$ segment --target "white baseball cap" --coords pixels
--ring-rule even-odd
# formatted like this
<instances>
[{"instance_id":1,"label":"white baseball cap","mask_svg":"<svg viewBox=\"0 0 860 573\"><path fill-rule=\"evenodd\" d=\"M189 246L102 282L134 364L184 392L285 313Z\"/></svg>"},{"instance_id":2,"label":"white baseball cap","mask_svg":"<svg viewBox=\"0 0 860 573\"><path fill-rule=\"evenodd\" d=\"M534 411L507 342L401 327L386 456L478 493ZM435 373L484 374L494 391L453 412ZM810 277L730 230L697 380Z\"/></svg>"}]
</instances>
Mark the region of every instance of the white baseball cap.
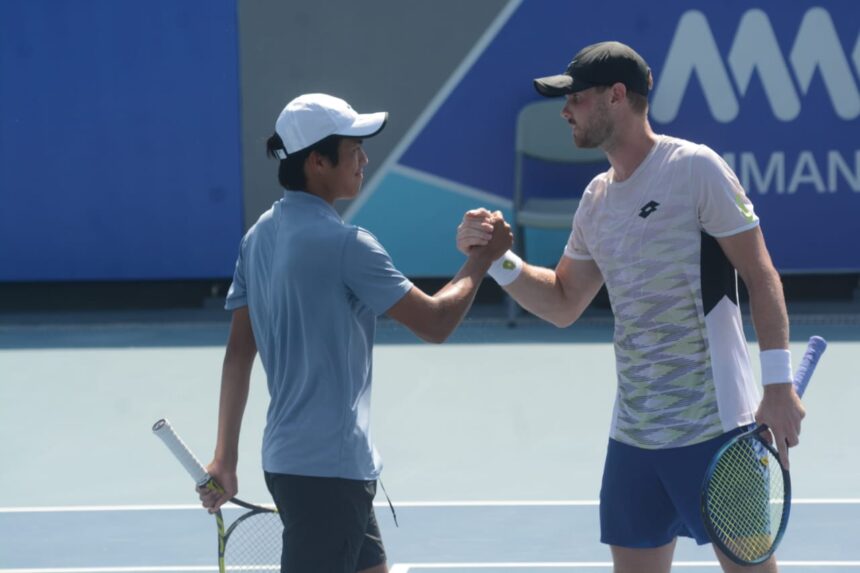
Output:
<instances>
[{"instance_id":1,"label":"white baseball cap","mask_svg":"<svg viewBox=\"0 0 860 573\"><path fill-rule=\"evenodd\" d=\"M301 95L288 103L279 115L276 124L276 132L283 142L287 155L306 148L331 135L337 135L353 137L370 137L379 133L385 126L388 116L387 111L367 114L358 114L345 100L325 94L316 93ZM286 157L278 154L282 160Z\"/></svg>"}]
</instances>

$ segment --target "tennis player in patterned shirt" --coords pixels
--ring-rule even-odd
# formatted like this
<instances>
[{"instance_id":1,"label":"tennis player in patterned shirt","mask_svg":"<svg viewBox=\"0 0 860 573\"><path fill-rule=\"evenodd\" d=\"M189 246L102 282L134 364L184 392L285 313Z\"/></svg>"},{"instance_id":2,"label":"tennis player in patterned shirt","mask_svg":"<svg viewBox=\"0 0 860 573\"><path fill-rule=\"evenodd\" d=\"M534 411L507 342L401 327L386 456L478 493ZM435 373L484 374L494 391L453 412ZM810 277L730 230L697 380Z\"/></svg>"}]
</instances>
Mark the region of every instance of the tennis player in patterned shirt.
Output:
<instances>
[{"instance_id":1,"label":"tennis player in patterned shirt","mask_svg":"<svg viewBox=\"0 0 860 573\"><path fill-rule=\"evenodd\" d=\"M730 167L709 147L653 132L647 118L647 97L653 83L649 66L632 48L617 42L604 42L581 49L563 74L536 79L534 85L541 96L566 98L560 114L570 125L576 147L603 149L611 168L595 177L586 188L572 222L572 232L555 270L529 265L510 251L492 265L490 274L522 307L562 328L575 322L605 283L615 318L614 341L618 384L600 498L601 541L611 546L616 573L662 573L670 571L677 536L688 536L703 544L709 542L699 511L699 493L708 462L724 442L755 421L769 425L781 458L788 461L788 448L797 444L804 410L792 386L787 317L781 282L771 261L753 207ZM762 359L763 399L755 383L738 304L737 273L746 285ZM478 209L466 213L458 231L458 248L465 253L491 239L490 211ZM776 572L775 557L756 567L739 567L715 548L724 572Z\"/></svg>"}]
</instances>

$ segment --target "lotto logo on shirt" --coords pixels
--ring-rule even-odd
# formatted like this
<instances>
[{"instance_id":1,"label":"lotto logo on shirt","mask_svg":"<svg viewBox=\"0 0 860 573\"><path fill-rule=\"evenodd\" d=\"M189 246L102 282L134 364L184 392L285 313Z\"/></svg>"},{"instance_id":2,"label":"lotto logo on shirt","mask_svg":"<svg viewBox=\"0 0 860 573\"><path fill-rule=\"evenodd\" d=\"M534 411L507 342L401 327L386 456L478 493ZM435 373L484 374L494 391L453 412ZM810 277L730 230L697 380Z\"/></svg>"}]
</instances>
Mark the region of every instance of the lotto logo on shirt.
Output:
<instances>
[{"instance_id":1,"label":"lotto logo on shirt","mask_svg":"<svg viewBox=\"0 0 860 573\"><path fill-rule=\"evenodd\" d=\"M646 218L654 212L655 212L660 203L654 201L650 201L644 206L642 208L639 213L639 217Z\"/></svg>"}]
</instances>

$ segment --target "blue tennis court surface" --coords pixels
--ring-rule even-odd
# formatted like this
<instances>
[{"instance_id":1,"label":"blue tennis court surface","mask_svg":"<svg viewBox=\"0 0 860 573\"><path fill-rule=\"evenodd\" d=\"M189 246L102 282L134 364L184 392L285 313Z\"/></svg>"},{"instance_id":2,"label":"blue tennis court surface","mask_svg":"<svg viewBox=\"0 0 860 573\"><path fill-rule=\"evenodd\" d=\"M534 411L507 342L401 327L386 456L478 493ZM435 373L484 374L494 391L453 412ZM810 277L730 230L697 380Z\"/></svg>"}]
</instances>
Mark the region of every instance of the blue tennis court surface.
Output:
<instances>
[{"instance_id":1,"label":"blue tennis court surface","mask_svg":"<svg viewBox=\"0 0 860 573\"><path fill-rule=\"evenodd\" d=\"M492 571L533 569L607 570L609 553L593 538L598 526L596 504L588 502L485 503L405 504L397 508L400 527L396 529L386 504L378 504L377 511L392 564L398 564L398 572L441 569L460 570L479 568ZM215 536L214 519L202 510L188 507L160 508L88 508L0 513L0 527L6 547L0 571L32 572L111 571L214 571ZM854 570L860 570L860 551L854 543L860 518L860 500L824 501L802 501L793 507L793 521L780 552L784 567L801 571ZM678 567L705 571L718 569L710 549L680 542L676 557ZM241 513L234 509L224 513L228 523Z\"/></svg>"},{"instance_id":2,"label":"blue tennis court surface","mask_svg":"<svg viewBox=\"0 0 860 573\"><path fill-rule=\"evenodd\" d=\"M398 572L432 570L471 570L477 568L487 571L528 570L605 570L609 567L608 552L593 538L598 526L597 507L594 503L548 502L540 504L497 503L420 505L406 504L397 508L400 527L395 528L386 504L376 508L390 557ZM215 537L214 519L199 508L88 508L0 513L4 549L0 571L18 573L92 571L214 571ZM793 506L793 520L780 552L783 567L803 571L860 571L860 552L854 542L860 517L860 500L801 502ZM718 571L711 549L681 542L676 553L677 567L701 571ZM225 520L232 521L240 511L225 511Z\"/></svg>"},{"instance_id":3,"label":"blue tennis court surface","mask_svg":"<svg viewBox=\"0 0 860 573\"><path fill-rule=\"evenodd\" d=\"M423 345L391 323L381 323L375 358L374 436L386 463L382 479L395 504L400 525L396 527L382 495L376 503L392 573L550 571L611 571L609 550L600 544L596 501L614 389L611 324L598 317L562 331L530 319L514 330L494 320L471 320L444 346ZM196 506L193 483L149 430L154 420L167 416L197 455L207 462L214 441L220 367L228 324L216 313L216 319L157 315L134 315L119 320L13 320L0 325L0 436L0 573L161 573L217 570L214 519ZM831 342L804 401L808 410L800 446L791 451L794 503L789 529L778 553L784 572L860 572L860 547L855 540L860 524L860 445L849 428L860 393L853 368L860 332L855 321L831 319L793 323L792 346L796 363L810 334L822 335ZM240 447L240 496L251 501L268 502L259 466L259 443L266 400L262 370L256 367ZM719 572L712 550L681 539L676 552L676 571ZM240 513L233 508L226 512L228 523Z\"/></svg>"}]
</instances>

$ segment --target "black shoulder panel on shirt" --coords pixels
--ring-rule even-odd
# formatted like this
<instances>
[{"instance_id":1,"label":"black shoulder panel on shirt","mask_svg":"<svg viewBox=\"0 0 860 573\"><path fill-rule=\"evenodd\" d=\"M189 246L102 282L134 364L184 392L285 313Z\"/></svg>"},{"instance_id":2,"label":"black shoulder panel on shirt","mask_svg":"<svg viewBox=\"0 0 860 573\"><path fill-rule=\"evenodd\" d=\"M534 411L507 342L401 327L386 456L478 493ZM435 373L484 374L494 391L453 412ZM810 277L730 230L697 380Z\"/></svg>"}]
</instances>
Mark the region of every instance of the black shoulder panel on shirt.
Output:
<instances>
[{"instance_id":1,"label":"black shoulder panel on shirt","mask_svg":"<svg viewBox=\"0 0 860 573\"><path fill-rule=\"evenodd\" d=\"M704 315L707 315L725 296L736 305L738 304L737 283L737 273L731 264L715 238L705 233L701 233L701 285Z\"/></svg>"}]
</instances>

